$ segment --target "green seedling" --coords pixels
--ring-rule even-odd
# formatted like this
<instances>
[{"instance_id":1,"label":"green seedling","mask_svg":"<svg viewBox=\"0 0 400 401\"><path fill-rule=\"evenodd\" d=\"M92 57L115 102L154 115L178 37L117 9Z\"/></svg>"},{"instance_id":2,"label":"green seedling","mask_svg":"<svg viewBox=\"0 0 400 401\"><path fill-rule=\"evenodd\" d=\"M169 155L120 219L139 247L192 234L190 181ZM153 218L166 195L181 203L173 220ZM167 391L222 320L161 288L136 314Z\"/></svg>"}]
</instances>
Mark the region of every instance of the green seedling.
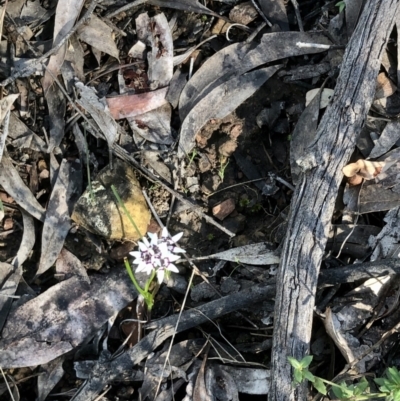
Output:
<instances>
[{"instance_id":1,"label":"green seedling","mask_svg":"<svg viewBox=\"0 0 400 401\"><path fill-rule=\"evenodd\" d=\"M194 149L191 153L189 158L189 162L187 168L189 168L194 159L197 155L198 154L196 149Z\"/></svg>"},{"instance_id":2,"label":"green seedling","mask_svg":"<svg viewBox=\"0 0 400 401\"><path fill-rule=\"evenodd\" d=\"M339 8L339 13L340 13L345 9L346 5L345 1L343 0L344 1L340 1L334 5Z\"/></svg>"},{"instance_id":3,"label":"green seedling","mask_svg":"<svg viewBox=\"0 0 400 401\"><path fill-rule=\"evenodd\" d=\"M298 360L292 357L288 357L288 361L294 369L294 375L293 386L299 384L306 380L310 381L315 389L321 394L326 395L328 391L327 386L331 386L332 392L337 399L345 401L353 401L370 400L376 398L382 398L388 401L400 401L400 372L394 367L388 368L383 378L377 378L373 380L379 385L379 393L371 393L369 384L364 376L358 383L348 385L345 381L338 384L328 380L316 376L309 371L309 367L313 359L313 355L307 355L302 360Z\"/></svg>"},{"instance_id":4,"label":"green seedling","mask_svg":"<svg viewBox=\"0 0 400 401\"><path fill-rule=\"evenodd\" d=\"M224 181L225 171L229 163L229 161L228 159L225 163L221 160L220 164L220 168L218 172L218 174L221 179L221 181Z\"/></svg>"},{"instance_id":5,"label":"green seedling","mask_svg":"<svg viewBox=\"0 0 400 401\"><path fill-rule=\"evenodd\" d=\"M86 128L84 126L85 149L86 147L86 163L87 171L88 183L90 198L93 202L94 200L94 194L91 183L90 169L89 162L89 150L88 145L86 132Z\"/></svg>"},{"instance_id":6,"label":"green seedling","mask_svg":"<svg viewBox=\"0 0 400 401\"><path fill-rule=\"evenodd\" d=\"M207 240L210 241L214 240L215 237L214 234L211 233L207 235Z\"/></svg>"}]
</instances>

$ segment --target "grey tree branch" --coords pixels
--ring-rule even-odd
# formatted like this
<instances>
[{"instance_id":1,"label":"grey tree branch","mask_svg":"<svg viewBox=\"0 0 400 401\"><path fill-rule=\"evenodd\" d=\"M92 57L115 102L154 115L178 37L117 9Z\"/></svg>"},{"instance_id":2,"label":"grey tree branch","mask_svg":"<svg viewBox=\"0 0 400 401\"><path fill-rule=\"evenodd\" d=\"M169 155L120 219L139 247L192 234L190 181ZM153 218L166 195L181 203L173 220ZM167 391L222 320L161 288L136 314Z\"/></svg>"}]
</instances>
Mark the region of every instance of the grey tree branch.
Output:
<instances>
[{"instance_id":1,"label":"grey tree branch","mask_svg":"<svg viewBox=\"0 0 400 401\"><path fill-rule=\"evenodd\" d=\"M291 356L299 359L309 352L315 294L321 261L328 237L335 200L339 185L343 177L342 169L354 150L356 137L361 129L374 96L376 79L380 66L380 60L397 15L400 0L368 0L345 53L333 100L324 115L317 131L318 140L313 147L309 165L312 168L304 173L302 181L297 187L292 200L290 217L277 280L271 380L269 401L306 401L307 385L292 389L292 372L286 357Z\"/></svg>"}]
</instances>

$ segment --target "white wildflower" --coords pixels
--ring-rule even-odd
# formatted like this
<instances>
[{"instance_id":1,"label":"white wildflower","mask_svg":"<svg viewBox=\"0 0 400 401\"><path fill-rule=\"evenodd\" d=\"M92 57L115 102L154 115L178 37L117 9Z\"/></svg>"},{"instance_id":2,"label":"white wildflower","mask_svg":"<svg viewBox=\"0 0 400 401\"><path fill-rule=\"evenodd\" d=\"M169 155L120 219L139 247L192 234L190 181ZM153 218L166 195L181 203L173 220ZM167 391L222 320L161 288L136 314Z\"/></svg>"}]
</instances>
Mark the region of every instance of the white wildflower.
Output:
<instances>
[{"instance_id":1,"label":"white wildflower","mask_svg":"<svg viewBox=\"0 0 400 401\"><path fill-rule=\"evenodd\" d=\"M158 281L161 284L164 278L165 271L179 272L173 262L177 261L180 258L179 253L184 253L184 250L176 246L176 242L182 237L183 233L180 233L172 237L169 234L166 228L164 228L160 239L157 234L149 233L147 234L150 240L150 242L145 236L138 242L139 250L129 253L135 258L133 264L138 265L135 272L146 272L146 274L151 275L154 270L156 272Z\"/></svg>"}]
</instances>

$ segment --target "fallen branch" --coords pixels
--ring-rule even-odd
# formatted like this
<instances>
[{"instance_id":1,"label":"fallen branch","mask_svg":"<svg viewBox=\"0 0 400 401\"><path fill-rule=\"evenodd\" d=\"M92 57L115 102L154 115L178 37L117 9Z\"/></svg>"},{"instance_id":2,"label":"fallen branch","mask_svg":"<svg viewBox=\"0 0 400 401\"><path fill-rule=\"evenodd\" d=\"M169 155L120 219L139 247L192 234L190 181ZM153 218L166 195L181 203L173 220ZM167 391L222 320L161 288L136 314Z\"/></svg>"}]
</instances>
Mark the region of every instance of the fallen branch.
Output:
<instances>
[{"instance_id":1,"label":"fallen branch","mask_svg":"<svg viewBox=\"0 0 400 401\"><path fill-rule=\"evenodd\" d=\"M291 384L292 380L291 368L287 360L288 355L300 359L309 352L313 313L319 269L328 237L334 205L340 183L343 177L342 169L354 150L356 138L362 127L374 96L376 79L380 66L380 60L395 21L400 0L368 0L365 5L359 22L346 50L332 103L327 109L317 130L316 141L310 153L304 159L301 164L305 172L297 187L292 200L291 211L277 279L271 382L269 401L306 400L307 388L305 384L294 389Z\"/></svg>"}]
</instances>

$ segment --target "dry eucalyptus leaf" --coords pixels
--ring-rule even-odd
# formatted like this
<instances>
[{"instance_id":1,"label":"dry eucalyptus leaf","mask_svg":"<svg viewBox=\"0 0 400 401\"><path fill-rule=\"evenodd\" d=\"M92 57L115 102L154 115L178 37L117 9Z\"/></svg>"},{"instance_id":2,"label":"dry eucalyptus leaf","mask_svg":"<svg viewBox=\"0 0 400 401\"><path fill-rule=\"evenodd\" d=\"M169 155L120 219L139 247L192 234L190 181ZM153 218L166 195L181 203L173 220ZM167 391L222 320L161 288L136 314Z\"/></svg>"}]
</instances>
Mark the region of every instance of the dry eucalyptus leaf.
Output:
<instances>
[{"instance_id":1,"label":"dry eucalyptus leaf","mask_svg":"<svg viewBox=\"0 0 400 401\"><path fill-rule=\"evenodd\" d=\"M92 196L89 187L84 193L75 206L72 218L75 222L90 232L100 235L109 239L125 239L134 241L140 238L147 233L147 227L150 221L150 213L138 182L135 176L134 171L129 165L117 159L112 170L108 166L101 170L96 178L92 183ZM111 185L115 186L117 192L136 225L140 233L138 233L123 210L118 204L116 199L111 189Z\"/></svg>"},{"instance_id":2,"label":"dry eucalyptus leaf","mask_svg":"<svg viewBox=\"0 0 400 401\"><path fill-rule=\"evenodd\" d=\"M277 65L253 71L234 78L229 81L222 84L214 89L198 102L189 113L183 122L181 128L178 152L178 157L182 157L190 153L195 144L195 137L199 130L212 118L223 118L233 111L243 102L248 98L276 72L282 65Z\"/></svg>"},{"instance_id":3,"label":"dry eucalyptus leaf","mask_svg":"<svg viewBox=\"0 0 400 401\"><path fill-rule=\"evenodd\" d=\"M167 20L164 14L158 14L150 19L146 12L145 14L140 14L136 20L136 27L138 39L151 47L151 51L149 51L147 55L149 68L148 71L148 79L150 84L150 88L154 90L160 88L167 86L171 80L173 75L173 41L171 31Z\"/></svg>"},{"instance_id":4,"label":"dry eucalyptus leaf","mask_svg":"<svg viewBox=\"0 0 400 401\"><path fill-rule=\"evenodd\" d=\"M87 23L82 25L77 32L79 39L88 44L96 49L109 55L119 60L119 51L113 39L112 29L95 15L93 14Z\"/></svg>"},{"instance_id":5,"label":"dry eucalyptus leaf","mask_svg":"<svg viewBox=\"0 0 400 401\"><path fill-rule=\"evenodd\" d=\"M254 46L254 43L236 43L224 48L209 58L203 64L190 80L182 92L179 104L179 113L182 121L199 101L215 88L223 83L228 81L233 78L239 76L264 64L288 57L309 54L319 53L326 50L321 45L329 45L330 43L324 35L300 32L277 32L263 35L260 44ZM305 44L310 44L310 46L305 46ZM303 44L301 47L299 43Z\"/></svg>"},{"instance_id":6,"label":"dry eucalyptus leaf","mask_svg":"<svg viewBox=\"0 0 400 401\"><path fill-rule=\"evenodd\" d=\"M314 96L310 101L298 120L292 135L292 139L290 142L290 160L292 179L294 184L297 184L302 173L302 168L298 165L297 161L303 159L306 155L308 148L312 145L315 140L315 135L317 130L319 113L321 101L321 91L319 88Z\"/></svg>"},{"instance_id":7,"label":"dry eucalyptus leaf","mask_svg":"<svg viewBox=\"0 0 400 401\"><path fill-rule=\"evenodd\" d=\"M400 122L396 120L388 122L377 141L375 141L375 145L368 157L371 158L376 158L381 156L390 150L396 143L400 138Z\"/></svg>"},{"instance_id":8,"label":"dry eucalyptus leaf","mask_svg":"<svg viewBox=\"0 0 400 401\"><path fill-rule=\"evenodd\" d=\"M72 29L76 20L79 15L85 0L64 0L57 3L54 25L53 46L56 46ZM53 83L54 79L59 73L65 57L66 49L67 44L64 44L56 53L51 56L46 70L42 84L44 92L45 94Z\"/></svg>"},{"instance_id":9,"label":"dry eucalyptus leaf","mask_svg":"<svg viewBox=\"0 0 400 401\"><path fill-rule=\"evenodd\" d=\"M235 248L215 254L213 254L203 258L197 258L200 259L210 258L214 259L225 260L238 263L243 263L253 265L266 265L277 264L280 262L280 258L275 251L270 250L264 242L253 244Z\"/></svg>"},{"instance_id":10,"label":"dry eucalyptus leaf","mask_svg":"<svg viewBox=\"0 0 400 401\"><path fill-rule=\"evenodd\" d=\"M375 178L379 174L380 174L383 168L386 164L386 161L377 161L361 160L361 159L356 162L346 165L343 169L343 174L347 177L352 177L357 176L361 177L366 180L370 180Z\"/></svg>"},{"instance_id":11,"label":"dry eucalyptus leaf","mask_svg":"<svg viewBox=\"0 0 400 401\"><path fill-rule=\"evenodd\" d=\"M79 161L71 163L63 158L58 174L48 205L42 233L41 253L38 271L36 275L42 274L54 264L59 254L63 247L65 239L70 229L71 225L70 217L72 209L72 204L71 199L76 198L78 193L81 193L81 167Z\"/></svg>"},{"instance_id":12,"label":"dry eucalyptus leaf","mask_svg":"<svg viewBox=\"0 0 400 401\"><path fill-rule=\"evenodd\" d=\"M7 96L0 100L0 122L2 122L5 116L11 109L15 101L20 95L18 94L11 94Z\"/></svg>"},{"instance_id":13,"label":"dry eucalyptus leaf","mask_svg":"<svg viewBox=\"0 0 400 401\"><path fill-rule=\"evenodd\" d=\"M154 91L141 94L123 95L107 98L106 101L112 116L115 120L126 118L135 117L160 107L167 103L166 96L169 88L163 88Z\"/></svg>"},{"instance_id":14,"label":"dry eucalyptus leaf","mask_svg":"<svg viewBox=\"0 0 400 401\"><path fill-rule=\"evenodd\" d=\"M48 107L49 113L50 135L49 140L48 153L52 152L54 148L60 146L60 145L65 133L65 120L64 118L66 110L66 99L64 95L58 85L51 85L45 93L46 100Z\"/></svg>"},{"instance_id":15,"label":"dry eucalyptus leaf","mask_svg":"<svg viewBox=\"0 0 400 401\"><path fill-rule=\"evenodd\" d=\"M111 149L117 137L118 131L118 125L114 119L104 99L99 99L95 90L95 89L85 86L82 82L78 82L74 85L80 90L80 99L76 101L82 108L89 112L89 113L95 121L103 134L108 144L110 153L111 155Z\"/></svg>"},{"instance_id":16,"label":"dry eucalyptus leaf","mask_svg":"<svg viewBox=\"0 0 400 401\"><path fill-rule=\"evenodd\" d=\"M163 7L167 7L180 10L202 14L206 14L214 16L219 18L219 15L209 9L196 0L175 0L171 1L165 0L148 0L148 3L156 6Z\"/></svg>"},{"instance_id":17,"label":"dry eucalyptus leaf","mask_svg":"<svg viewBox=\"0 0 400 401\"><path fill-rule=\"evenodd\" d=\"M41 206L32 193L22 180L17 171L14 167L9 157L5 153L0 163L0 184L3 188L15 201L21 207L38 220L44 221L45 215L45 209Z\"/></svg>"},{"instance_id":18,"label":"dry eucalyptus leaf","mask_svg":"<svg viewBox=\"0 0 400 401\"><path fill-rule=\"evenodd\" d=\"M230 374L234 379L239 392L247 394L268 394L269 388L270 375L270 371L266 369L256 368L247 368L235 366L224 365L220 365L220 369Z\"/></svg>"},{"instance_id":19,"label":"dry eucalyptus leaf","mask_svg":"<svg viewBox=\"0 0 400 401\"><path fill-rule=\"evenodd\" d=\"M322 91L321 95L319 108L322 109L327 107L333 97L334 91L333 89L325 88ZM320 88L316 88L311 90L306 93L306 106L308 106L313 98L315 97L320 90Z\"/></svg>"},{"instance_id":20,"label":"dry eucalyptus leaf","mask_svg":"<svg viewBox=\"0 0 400 401\"><path fill-rule=\"evenodd\" d=\"M47 146L45 142L36 134L31 130L11 111L10 118L10 122L9 133L8 137L11 141L12 146L16 148L25 149L29 149L40 152L44 152L47 150Z\"/></svg>"},{"instance_id":21,"label":"dry eucalyptus leaf","mask_svg":"<svg viewBox=\"0 0 400 401\"><path fill-rule=\"evenodd\" d=\"M43 293L19 307L10 314L2 333L0 341L0 365L4 368L13 368L35 366L47 363L68 352L91 338L107 321L135 298L136 294L133 285L124 269L113 269L106 275L92 275L90 284L79 277L73 277L51 287Z\"/></svg>"},{"instance_id":22,"label":"dry eucalyptus leaf","mask_svg":"<svg viewBox=\"0 0 400 401\"><path fill-rule=\"evenodd\" d=\"M259 2L261 9L264 14L273 25L278 25L282 31L289 31L290 29L286 9L285 0L260 0Z\"/></svg>"},{"instance_id":23,"label":"dry eucalyptus leaf","mask_svg":"<svg viewBox=\"0 0 400 401\"><path fill-rule=\"evenodd\" d=\"M12 262L13 265L18 267L22 265L28 258L33 248L36 238L34 222L33 217L26 212L21 208L21 212L23 220L23 234L20 246L16 256Z\"/></svg>"}]
</instances>

